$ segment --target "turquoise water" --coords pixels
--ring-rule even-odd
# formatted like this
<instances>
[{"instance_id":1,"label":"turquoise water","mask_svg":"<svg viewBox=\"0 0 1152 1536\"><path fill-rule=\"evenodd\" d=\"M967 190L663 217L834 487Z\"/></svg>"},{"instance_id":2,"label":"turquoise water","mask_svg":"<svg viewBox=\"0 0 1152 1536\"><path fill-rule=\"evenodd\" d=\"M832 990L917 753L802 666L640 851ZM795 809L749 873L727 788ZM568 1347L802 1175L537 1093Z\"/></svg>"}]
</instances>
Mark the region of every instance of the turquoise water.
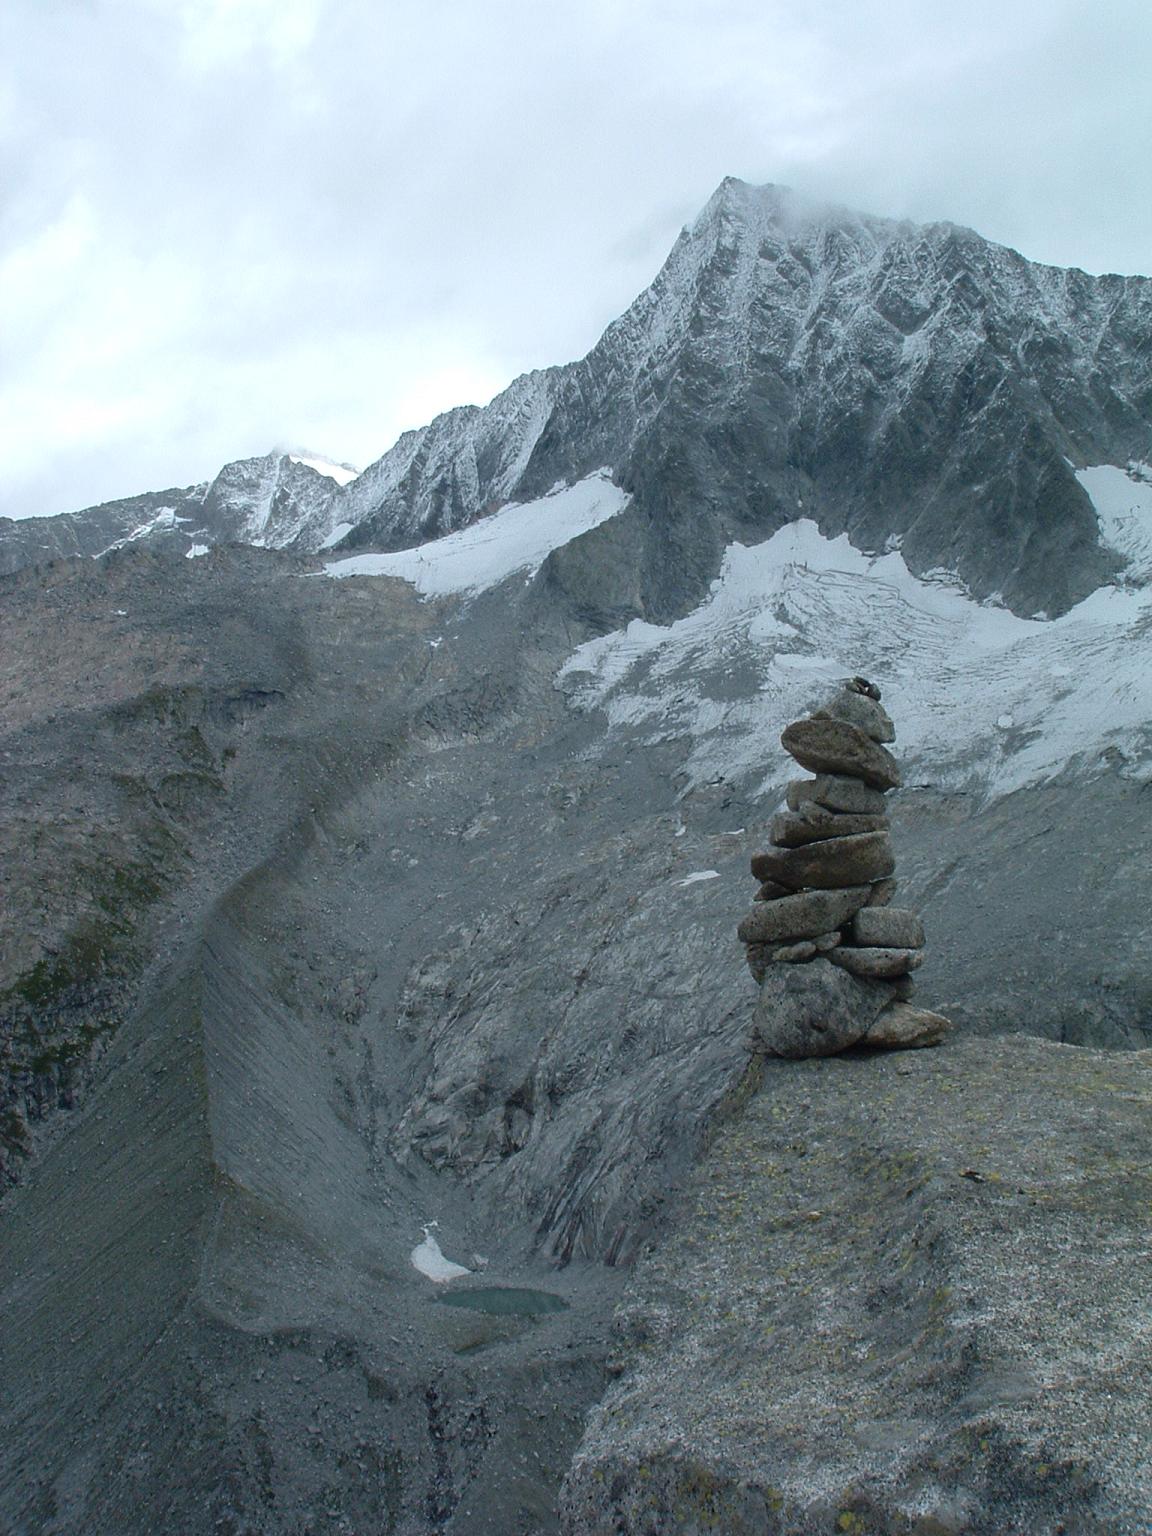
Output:
<instances>
[{"instance_id":1,"label":"turquoise water","mask_svg":"<svg viewBox=\"0 0 1152 1536\"><path fill-rule=\"evenodd\" d=\"M567 1310L570 1304L555 1294L526 1288L506 1287L484 1287L450 1292L437 1298L439 1304L494 1314L535 1316Z\"/></svg>"}]
</instances>

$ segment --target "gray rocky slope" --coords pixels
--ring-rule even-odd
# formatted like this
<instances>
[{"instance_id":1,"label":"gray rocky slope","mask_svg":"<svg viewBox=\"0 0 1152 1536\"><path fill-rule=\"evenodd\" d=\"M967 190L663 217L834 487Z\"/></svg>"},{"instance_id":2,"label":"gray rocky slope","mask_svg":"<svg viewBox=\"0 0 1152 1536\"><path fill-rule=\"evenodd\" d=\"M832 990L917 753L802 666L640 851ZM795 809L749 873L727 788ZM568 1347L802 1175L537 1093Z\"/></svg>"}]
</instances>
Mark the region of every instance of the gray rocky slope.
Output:
<instances>
[{"instance_id":1,"label":"gray rocky slope","mask_svg":"<svg viewBox=\"0 0 1152 1536\"><path fill-rule=\"evenodd\" d=\"M862 561L816 570L812 555L755 568L746 610L724 609L725 582L680 623L594 638L611 616L679 614L713 567L701 554L751 518L733 479L700 507L699 546L686 507L646 499L669 471L650 440L627 509L482 591L426 597L387 575L328 581L307 553L231 546L196 560L143 539L106 557L20 570L0 586L0 1001L5 1199L0 1212L0 1530L7 1536L334 1532L514 1536L590 1532L1139 1532L1151 1506L1140 1381L1147 1280L1141 1263L1149 1040L1149 615L1138 583L1098 601L1110 620L1031 625ZM907 787L890 797L903 903L923 914L932 947L918 996L958 1022L958 1043L885 1061L764 1062L748 1036L756 996L735 936L749 873L787 776L778 730L819 698L828 668L877 676L899 731ZM472 1270L447 1293L517 1286L525 1310L501 1314L455 1307L410 1258L430 1222L446 1256ZM754 199L729 184L679 251ZM1070 553L1066 602L1107 558L1092 522L1091 558ZM982 673L951 617L958 603L998 668ZM986 583L1010 591L1011 555ZM1112 462L1147 450L1126 436Z\"/></svg>"}]
</instances>

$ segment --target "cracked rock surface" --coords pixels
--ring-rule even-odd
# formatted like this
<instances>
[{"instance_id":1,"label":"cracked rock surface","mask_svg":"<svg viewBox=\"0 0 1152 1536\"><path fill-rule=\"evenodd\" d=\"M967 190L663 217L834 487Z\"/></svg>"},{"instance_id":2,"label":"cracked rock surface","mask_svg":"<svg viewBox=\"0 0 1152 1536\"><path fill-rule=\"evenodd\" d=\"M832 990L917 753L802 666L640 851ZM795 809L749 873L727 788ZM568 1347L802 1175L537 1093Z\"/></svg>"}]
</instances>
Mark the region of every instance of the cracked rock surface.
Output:
<instances>
[{"instance_id":1,"label":"cracked rock surface","mask_svg":"<svg viewBox=\"0 0 1152 1536\"><path fill-rule=\"evenodd\" d=\"M665 1536L716 1530L728 1536L822 1536L832 1530L878 1536L990 1536L1142 1531L1152 1502L1152 1418L1146 1385L1148 1312L1152 1287L1145 1250L1152 1181L1144 1152L1152 1126L1152 1053L1119 1056L1018 1038L961 1042L907 1055L834 1057L801 1063L765 1062L759 1090L704 1159L666 1243L638 1266L616 1319L619 1379L593 1414L564 1491L565 1530L573 1536Z\"/></svg>"}]
</instances>

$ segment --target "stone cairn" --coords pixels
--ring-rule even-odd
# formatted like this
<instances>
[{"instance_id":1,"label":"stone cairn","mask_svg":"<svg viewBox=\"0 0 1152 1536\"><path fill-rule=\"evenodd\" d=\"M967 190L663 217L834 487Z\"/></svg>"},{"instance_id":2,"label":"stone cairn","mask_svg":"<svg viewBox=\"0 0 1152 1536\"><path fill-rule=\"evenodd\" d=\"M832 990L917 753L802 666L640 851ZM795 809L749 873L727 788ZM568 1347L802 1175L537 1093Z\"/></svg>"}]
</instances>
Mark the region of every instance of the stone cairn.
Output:
<instances>
[{"instance_id":1,"label":"stone cairn","mask_svg":"<svg viewBox=\"0 0 1152 1536\"><path fill-rule=\"evenodd\" d=\"M751 911L738 928L760 995L753 1027L754 1048L789 1058L832 1055L856 1044L892 1048L936 1045L951 1027L947 1018L911 1006L912 976L923 960L924 932L918 916L890 904L897 889L884 795L902 782L897 763L884 744L895 741L894 725L880 702L880 690L865 678L849 679L807 718L788 725L780 739L792 758L816 777L791 782L770 830L771 848L752 857L752 873L761 883Z\"/></svg>"}]
</instances>

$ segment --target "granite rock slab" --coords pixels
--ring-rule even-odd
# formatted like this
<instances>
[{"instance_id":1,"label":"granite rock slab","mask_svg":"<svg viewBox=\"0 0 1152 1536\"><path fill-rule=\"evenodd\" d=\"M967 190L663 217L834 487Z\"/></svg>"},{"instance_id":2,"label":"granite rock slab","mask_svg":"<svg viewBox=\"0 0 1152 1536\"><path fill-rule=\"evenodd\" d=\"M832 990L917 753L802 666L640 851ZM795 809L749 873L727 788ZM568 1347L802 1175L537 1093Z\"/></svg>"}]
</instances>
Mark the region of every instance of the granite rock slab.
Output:
<instances>
[{"instance_id":1,"label":"granite rock slab","mask_svg":"<svg viewBox=\"0 0 1152 1536\"><path fill-rule=\"evenodd\" d=\"M892 947L860 947L842 946L829 952L829 960L858 977L881 978L899 977L919 968L924 960L922 950Z\"/></svg>"},{"instance_id":2,"label":"granite rock slab","mask_svg":"<svg viewBox=\"0 0 1152 1536\"><path fill-rule=\"evenodd\" d=\"M870 788L858 778L839 774L819 773L814 778L790 781L785 790L787 804L793 811L799 811L806 803L816 803L830 810L854 814L878 815L884 813L887 803L884 792Z\"/></svg>"},{"instance_id":3,"label":"granite rock slab","mask_svg":"<svg viewBox=\"0 0 1152 1536\"><path fill-rule=\"evenodd\" d=\"M891 841L886 832L872 832L841 838L829 839L793 848L775 848L753 855L752 873L760 880L770 880L797 890L804 888L833 889L862 885L889 876L895 867Z\"/></svg>"},{"instance_id":4,"label":"granite rock slab","mask_svg":"<svg viewBox=\"0 0 1152 1536\"><path fill-rule=\"evenodd\" d=\"M886 947L923 948L925 940L923 924L918 915L910 910L889 906L868 905L857 913L852 922L852 938L857 945Z\"/></svg>"},{"instance_id":5,"label":"granite rock slab","mask_svg":"<svg viewBox=\"0 0 1152 1536\"><path fill-rule=\"evenodd\" d=\"M794 722L785 728L781 736L782 746L804 767L815 773L829 773L860 778L870 788L881 792L898 787L902 781L899 767L891 754L856 726L842 720L811 718Z\"/></svg>"},{"instance_id":6,"label":"granite rock slab","mask_svg":"<svg viewBox=\"0 0 1152 1536\"><path fill-rule=\"evenodd\" d=\"M882 1012L859 1043L880 1048L893 1049L916 1049L934 1046L942 1042L954 1029L951 1021L939 1013L913 1007L906 1002L896 1001Z\"/></svg>"},{"instance_id":7,"label":"granite rock slab","mask_svg":"<svg viewBox=\"0 0 1152 1536\"><path fill-rule=\"evenodd\" d=\"M867 898L867 885L835 890L812 890L792 894L775 901L756 903L739 925L738 936L744 944L779 943L804 939L813 939L830 931L842 928L863 905Z\"/></svg>"},{"instance_id":8,"label":"granite rock slab","mask_svg":"<svg viewBox=\"0 0 1152 1536\"><path fill-rule=\"evenodd\" d=\"M795 847L818 841L887 830L889 825L887 816L836 813L809 801L799 812L783 812L774 817L770 826L770 838L773 844L784 847Z\"/></svg>"}]
</instances>

